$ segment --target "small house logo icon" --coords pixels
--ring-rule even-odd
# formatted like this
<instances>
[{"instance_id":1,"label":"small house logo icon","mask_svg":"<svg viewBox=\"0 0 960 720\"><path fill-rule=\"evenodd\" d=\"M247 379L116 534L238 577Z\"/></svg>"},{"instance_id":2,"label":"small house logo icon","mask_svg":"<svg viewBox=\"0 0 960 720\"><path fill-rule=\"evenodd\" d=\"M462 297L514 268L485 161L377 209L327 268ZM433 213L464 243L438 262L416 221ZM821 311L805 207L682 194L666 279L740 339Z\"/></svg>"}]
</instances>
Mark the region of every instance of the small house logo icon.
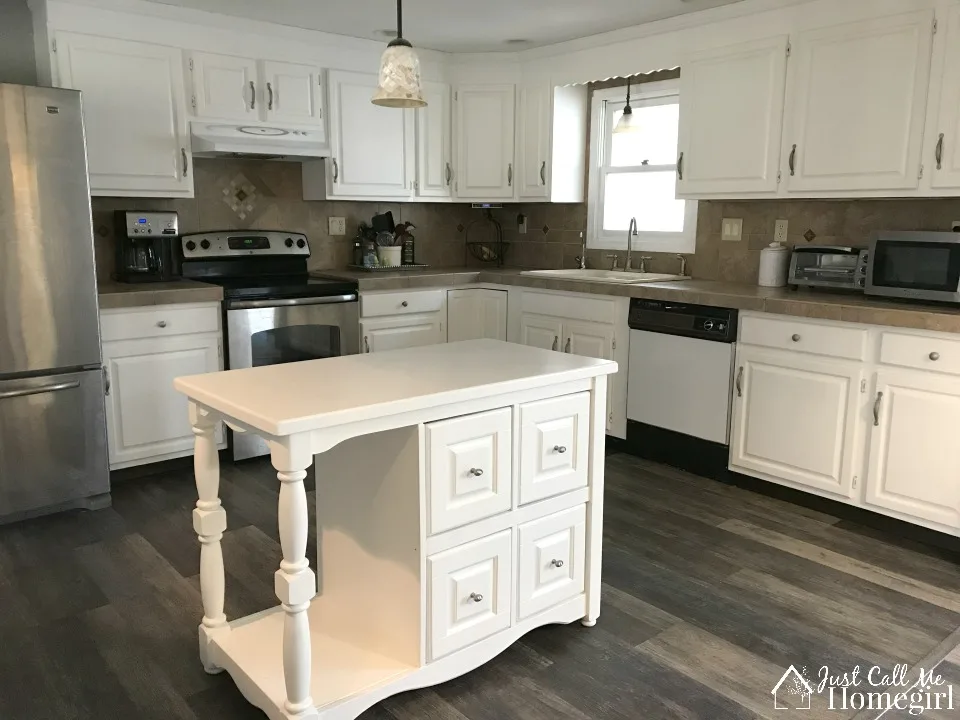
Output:
<instances>
[{"instance_id":1,"label":"small house logo icon","mask_svg":"<svg viewBox=\"0 0 960 720\"><path fill-rule=\"evenodd\" d=\"M811 698L814 690L809 683L792 664L785 672L779 681L774 687L771 692L774 697L774 708L778 710L809 710L811 706Z\"/></svg>"}]
</instances>

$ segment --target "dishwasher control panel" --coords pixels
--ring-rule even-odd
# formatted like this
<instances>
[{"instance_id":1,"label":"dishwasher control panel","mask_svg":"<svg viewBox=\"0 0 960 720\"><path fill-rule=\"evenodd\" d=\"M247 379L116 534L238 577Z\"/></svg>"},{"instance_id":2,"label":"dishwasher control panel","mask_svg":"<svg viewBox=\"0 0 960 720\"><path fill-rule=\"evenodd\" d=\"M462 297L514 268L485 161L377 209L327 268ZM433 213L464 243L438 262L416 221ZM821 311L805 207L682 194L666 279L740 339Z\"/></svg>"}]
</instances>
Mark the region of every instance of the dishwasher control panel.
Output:
<instances>
[{"instance_id":1,"label":"dishwasher control panel","mask_svg":"<svg viewBox=\"0 0 960 720\"><path fill-rule=\"evenodd\" d=\"M736 342L738 310L692 304L634 298L630 302L629 325L631 329L642 330L728 343Z\"/></svg>"}]
</instances>

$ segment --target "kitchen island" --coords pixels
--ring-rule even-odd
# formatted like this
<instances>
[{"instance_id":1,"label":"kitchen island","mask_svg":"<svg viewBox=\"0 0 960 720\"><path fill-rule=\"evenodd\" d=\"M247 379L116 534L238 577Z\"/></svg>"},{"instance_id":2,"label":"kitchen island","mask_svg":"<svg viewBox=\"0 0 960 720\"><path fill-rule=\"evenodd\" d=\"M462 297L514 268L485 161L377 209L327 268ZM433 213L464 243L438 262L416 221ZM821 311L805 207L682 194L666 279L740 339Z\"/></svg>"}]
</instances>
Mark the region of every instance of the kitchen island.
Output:
<instances>
[{"instance_id":1,"label":"kitchen island","mask_svg":"<svg viewBox=\"0 0 960 720\"><path fill-rule=\"evenodd\" d=\"M579 620L591 627L599 616L605 419L607 375L617 372L616 363L489 340L473 341L177 378L174 387L188 396L195 441L195 470L199 500L192 516L201 547L200 572L203 618L199 628L200 659L207 672L227 671L246 698L273 719L352 720L378 701L393 694L446 681L482 665L536 626ZM278 519L283 559L273 581L280 606L229 622L224 613L225 579L220 541L228 523L218 495L219 467L214 432L221 420L237 432L252 432L267 440L280 484ZM306 556L309 517L303 479L316 461L319 586Z\"/></svg>"}]
</instances>

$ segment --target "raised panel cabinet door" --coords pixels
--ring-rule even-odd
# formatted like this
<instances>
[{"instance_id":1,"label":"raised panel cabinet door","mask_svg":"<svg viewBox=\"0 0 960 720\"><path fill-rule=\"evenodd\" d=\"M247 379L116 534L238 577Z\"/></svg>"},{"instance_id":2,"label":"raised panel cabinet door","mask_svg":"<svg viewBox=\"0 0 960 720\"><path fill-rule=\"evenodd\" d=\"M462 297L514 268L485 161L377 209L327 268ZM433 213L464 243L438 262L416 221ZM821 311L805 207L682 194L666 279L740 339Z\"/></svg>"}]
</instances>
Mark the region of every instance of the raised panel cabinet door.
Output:
<instances>
[{"instance_id":1,"label":"raised panel cabinet door","mask_svg":"<svg viewBox=\"0 0 960 720\"><path fill-rule=\"evenodd\" d=\"M759 473L845 497L852 497L854 475L858 472L855 461L861 422L858 411L864 374L860 363L815 359L784 352L755 350L741 346L737 357L734 394L733 422L730 455L730 468L749 474Z\"/></svg>"},{"instance_id":2,"label":"raised panel cabinet door","mask_svg":"<svg viewBox=\"0 0 960 720\"><path fill-rule=\"evenodd\" d=\"M494 535L471 542L431 556L427 559L428 587L428 659L435 660L456 650L468 646L509 627L511 622L512 570L512 530L506 530Z\"/></svg>"},{"instance_id":3,"label":"raised panel cabinet door","mask_svg":"<svg viewBox=\"0 0 960 720\"><path fill-rule=\"evenodd\" d=\"M517 179L514 161L515 97L515 85L502 85L461 86L457 89L456 110L456 139L458 150L457 172L455 191L458 197L498 199L514 197Z\"/></svg>"},{"instance_id":4,"label":"raised panel cabinet door","mask_svg":"<svg viewBox=\"0 0 960 720\"><path fill-rule=\"evenodd\" d=\"M954 528L960 528L960 446L957 442L957 429L960 425L960 378L917 371L880 370L876 377L870 444L870 459L865 501L869 504Z\"/></svg>"},{"instance_id":5,"label":"raised panel cabinet door","mask_svg":"<svg viewBox=\"0 0 960 720\"><path fill-rule=\"evenodd\" d=\"M82 99L91 189L93 195L173 197L193 197L192 159L187 128L182 51L169 47L58 31L56 52L61 86L82 91Z\"/></svg>"},{"instance_id":6,"label":"raised panel cabinet door","mask_svg":"<svg viewBox=\"0 0 960 720\"><path fill-rule=\"evenodd\" d=\"M335 196L381 197L410 197L413 191L414 159L414 111L376 106L370 102L378 83L377 75L348 72L329 71L330 137L332 156L328 161L328 194Z\"/></svg>"},{"instance_id":7,"label":"raised panel cabinet door","mask_svg":"<svg viewBox=\"0 0 960 720\"><path fill-rule=\"evenodd\" d=\"M946 56L944 62L939 114L934 131L932 154L924 160L925 164L933 167L932 184L933 188L943 188L960 189L960 5L949 10L946 25Z\"/></svg>"},{"instance_id":8,"label":"raised panel cabinet door","mask_svg":"<svg viewBox=\"0 0 960 720\"><path fill-rule=\"evenodd\" d=\"M428 106L416 110L417 126L417 180L416 195L423 197L450 197L453 192L454 171L453 162L451 109L452 97L450 85L426 81L423 85L423 93Z\"/></svg>"},{"instance_id":9,"label":"raised panel cabinet door","mask_svg":"<svg viewBox=\"0 0 960 720\"><path fill-rule=\"evenodd\" d=\"M443 322L438 312L424 315L365 320L360 322L361 336L361 352L364 353L423 346L444 343Z\"/></svg>"},{"instance_id":10,"label":"raised panel cabinet door","mask_svg":"<svg viewBox=\"0 0 960 720\"><path fill-rule=\"evenodd\" d=\"M429 507L430 533L435 534L509 510L512 504L512 412L509 407L492 411L433 423L426 425L427 465L426 471Z\"/></svg>"},{"instance_id":11,"label":"raised panel cabinet door","mask_svg":"<svg viewBox=\"0 0 960 720\"><path fill-rule=\"evenodd\" d=\"M522 620L583 592L585 571L585 535L586 507L582 505L518 526L518 617Z\"/></svg>"},{"instance_id":12,"label":"raised panel cabinet door","mask_svg":"<svg viewBox=\"0 0 960 720\"><path fill-rule=\"evenodd\" d=\"M517 154L519 190L519 199L545 200L549 198L548 182L550 174L551 106L552 87L546 83L521 87L518 92L519 103L518 112L519 131L520 135Z\"/></svg>"},{"instance_id":13,"label":"raised panel cabinet door","mask_svg":"<svg viewBox=\"0 0 960 720\"><path fill-rule=\"evenodd\" d=\"M600 359L614 360L615 332L613 326L579 321L564 321L564 339L562 349L567 353ZM613 419L613 408L616 401L626 395L625 389L621 389L621 378L625 378L625 374L619 372L609 378L609 388L607 394L606 426L608 431L612 429Z\"/></svg>"},{"instance_id":14,"label":"raised panel cabinet door","mask_svg":"<svg viewBox=\"0 0 960 720\"><path fill-rule=\"evenodd\" d=\"M257 121L260 116L263 89L258 86L257 61L253 59L241 57L193 51L190 55L190 71L192 79L192 102L194 106L194 113L198 118L246 121Z\"/></svg>"},{"instance_id":15,"label":"raised panel cabinet door","mask_svg":"<svg viewBox=\"0 0 960 720\"><path fill-rule=\"evenodd\" d=\"M264 117L269 122L286 124L323 126L322 107L322 90L320 69L311 65L271 61L262 61L264 87L261 96L265 113Z\"/></svg>"},{"instance_id":16,"label":"raised panel cabinet door","mask_svg":"<svg viewBox=\"0 0 960 720\"><path fill-rule=\"evenodd\" d=\"M562 319L530 313L522 313L520 320L520 344L549 350L560 351L563 333Z\"/></svg>"},{"instance_id":17,"label":"raised panel cabinet door","mask_svg":"<svg viewBox=\"0 0 960 720\"><path fill-rule=\"evenodd\" d=\"M590 399L588 392L525 404L520 407L520 503L525 504L587 486L588 479Z\"/></svg>"},{"instance_id":18,"label":"raised panel cabinet door","mask_svg":"<svg viewBox=\"0 0 960 720\"><path fill-rule=\"evenodd\" d=\"M682 65L680 104L679 150L683 154L677 186L679 197L731 193L752 193L775 194L777 190L786 79L788 37L784 35L691 55Z\"/></svg>"},{"instance_id":19,"label":"raised panel cabinet door","mask_svg":"<svg viewBox=\"0 0 960 720\"><path fill-rule=\"evenodd\" d=\"M934 12L930 10L845 24L801 33L792 40L793 49L789 72L781 165L786 189L792 192L913 190L919 186L924 121L931 64Z\"/></svg>"},{"instance_id":20,"label":"raised panel cabinet door","mask_svg":"<svg viewBox=\"0 0 960 720\"><path fill-rule=\"evenodd\" d=\"M448 290L447 304L448 310L448 342L476 339L487 339L506 340L507 328L507 291L480 289Z\"/></svg>"},{"instance_id":21,"label":"raised panel cabinet door","mask_svg":"<svg viewBox=\"0 0 960 720\"><path fill-rule=\"evenodd\" d=\"M109 391L106 397L109 458L112 465L193 450L194 438L188 417L187 397L173 389L173 379L182 376L215 372L221 368L219 335L182 335L168 338L109 342L103 344L103 355L109 381Z\"/></svg>"}]
</instances>

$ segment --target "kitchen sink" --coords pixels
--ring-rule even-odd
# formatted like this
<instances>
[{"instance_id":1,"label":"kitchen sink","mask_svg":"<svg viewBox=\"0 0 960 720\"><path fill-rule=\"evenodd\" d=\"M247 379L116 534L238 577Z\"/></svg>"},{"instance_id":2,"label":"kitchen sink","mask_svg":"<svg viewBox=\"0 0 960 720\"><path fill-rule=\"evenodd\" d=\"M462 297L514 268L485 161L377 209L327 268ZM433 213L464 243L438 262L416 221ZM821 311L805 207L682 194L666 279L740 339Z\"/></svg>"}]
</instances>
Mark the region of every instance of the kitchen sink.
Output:
<instances>
[{"instance_id":1,"label":"kitchen sink","mask_svg":"<svg viewBox=\"0 0 960 720\"><path fill-rule=\"evenodd\" d=\"M542 270L524 271L519 274L526 276L577 280L593 282L625 284L633 284L682 280L690 279L686 276L657 273L647 273L593 269L567 269L565 270Z\"/></svg>"}]
</instances>

